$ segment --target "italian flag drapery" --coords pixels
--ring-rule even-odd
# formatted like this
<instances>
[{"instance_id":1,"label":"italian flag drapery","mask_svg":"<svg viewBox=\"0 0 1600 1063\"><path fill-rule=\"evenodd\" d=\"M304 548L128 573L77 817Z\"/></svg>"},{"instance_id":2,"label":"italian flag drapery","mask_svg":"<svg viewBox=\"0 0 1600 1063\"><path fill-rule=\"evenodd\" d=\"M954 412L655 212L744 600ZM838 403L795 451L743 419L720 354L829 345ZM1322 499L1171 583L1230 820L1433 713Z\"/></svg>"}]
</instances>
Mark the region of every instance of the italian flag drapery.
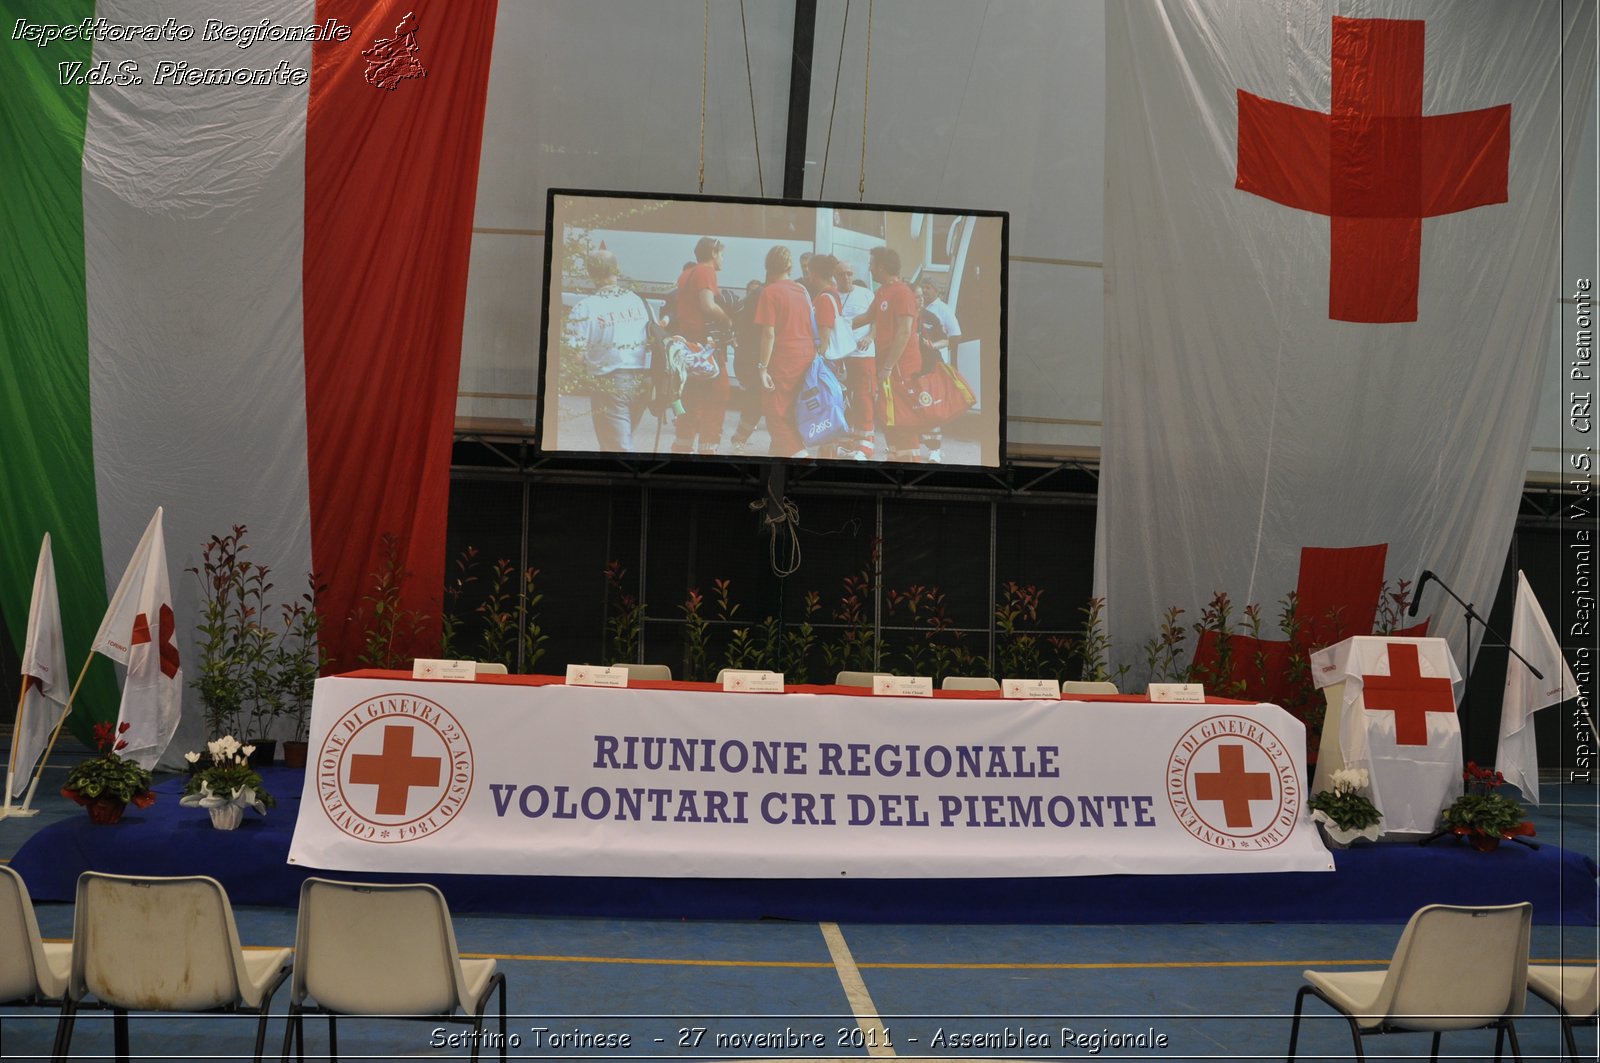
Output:
<instances>
[{"instance_id":1,"label":"italian flag drapery","mask_svg":"<svg viewBox=\"0 0 1600 1063\"><path fill-rule=\"evenodd\" d=\"M350 624L387 533L395 535L410 591L404 605L438 614L452 429L471 229L495 11L495 2L259 0L208 4L75 0L48 5L0 0L0 474L0 604L14 639L22 636L34 556L43 533L52 533L71 668L82 658L114 584L154 507L164 506L183 656L191 655L198 582L187 573L207 537L247 524L254 560L272 565L278 595L296 596L313 569L324 583L325 642L339 664L351 666L361 646ZM88 720L113 718L117 704L108 670L83 697Z\"/></svg>"},{"instance_id":2,"label":"italian flag drapery","mask_svg":"<svg viewBox=\"0 0 1600 1063\"><path fill-rule=\"evenodd\" d=\"M1231 595L1237 632L1246 602L1264 605L1262 640L1234 650L1238 660L1282 651L1276 603L1297 592L1301 624L1343 618L1343 634L1368 632L1385 578L1391 591L1427 567L1480 607L1492 601L1510 540L1540 396L1552 325L1559 315L1564 137L1574 138L1594 79L1593 5L1437 0L1315 0L1283 4L1204 0L1145 0L1107 5L1106 370L1097 585L1106 598L1113 644L1134 665L1171 605L1195 622L1215 592ZM1433 587L1419 616L1465 660L1462 612Z\"/></svg>"}]
</instances>

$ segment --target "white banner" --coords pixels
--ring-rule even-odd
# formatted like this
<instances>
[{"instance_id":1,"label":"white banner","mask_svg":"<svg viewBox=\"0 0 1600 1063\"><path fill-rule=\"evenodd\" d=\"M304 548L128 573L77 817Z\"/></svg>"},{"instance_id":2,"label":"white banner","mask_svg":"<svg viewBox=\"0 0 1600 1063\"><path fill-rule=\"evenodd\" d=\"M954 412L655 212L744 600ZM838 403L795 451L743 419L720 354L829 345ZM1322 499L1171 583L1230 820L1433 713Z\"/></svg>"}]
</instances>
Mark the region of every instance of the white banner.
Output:
<instances>
[{"instance_id":1,"label":"white banner","mask_svg":"<svg viewBox=\"0 0 1600 1063\"><path fill-rule=\"evenodd\" d=\"M289 863L338 870L596 876L776 878L958 878L1333 870L1333 864L1305 810L1304 727L1274 705L1201 706L908 698L792 693L780 697L706 690L615 690L522 682L433 683L397 678L322 678L315 689L309 765Z\"/></svg>"}]
</instances>

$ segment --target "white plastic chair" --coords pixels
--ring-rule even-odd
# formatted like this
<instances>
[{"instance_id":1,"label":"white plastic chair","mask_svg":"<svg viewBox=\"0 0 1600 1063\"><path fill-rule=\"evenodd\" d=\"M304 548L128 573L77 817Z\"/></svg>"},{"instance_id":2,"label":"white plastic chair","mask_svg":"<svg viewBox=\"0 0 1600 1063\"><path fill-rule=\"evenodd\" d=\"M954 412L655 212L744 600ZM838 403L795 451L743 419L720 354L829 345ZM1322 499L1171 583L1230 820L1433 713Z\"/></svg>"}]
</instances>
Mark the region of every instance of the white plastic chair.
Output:
<instances>
[{"instance_id":1,"label":"white plastic chair","mask_svg":"<svg viewBox=\"0 0 1600 1063\"><path fill-rule=\"evenodd\" d=\"M1061 691L1063 696L1075 694L1113 695L1120 693L1116 684L1108 681L1064 681L1061 685Z\"/></svg>"},{"instance_id":2,"label":"white plastic chair","mask_svg":"<svg viewBox=\"0 0 1600 1063\"><path fill-rule=\"evenodd\" d=\"M1555 965L1530 965L1528 969L1528 989L1558 1010L1569 1057L1575 1063L1579 1058L1573 1029L1574 1025L1595 1025L1600 1008L1600 969L1593 966Z\"/></svg>"},{"instance_id":3,"label":"white plastic chair","mask_svg":"<svg viewBox=\"0 0 1600 1063\"><path fill-rule=\"evenodd\" d=\"M22 877L8 866L0 865L0 1004L57 1007L64 996L69 975L72 949L69 943L47 943L42 940L30 896Z\"/></svg>"},{"instance_id":4,"label":"white plastic chair","mask_svg":"<svg viewBox=\"0 0 1600 1063\"><path fill-rule=\"evenodd\" d=\"M839 671L836 676L834 685L846 686L872 687L874 676L891 674L884 672L862 671L847 671Z\"/></svg>"},{"instance_id":5,"label":"white plastic chair","mask_svg":"<svg viewBox=\"0 0 1600 1063\"><path fill-rule=\"evenodd\" d=\"M628 672L630 683L637 681L671 681L673 677L669 666L660 664L625 663L616 666L625 668Z\"/></svg>"},{"instance_id":6,"label":"white plastic chair","mask_svg":"<svg viewBox=\"0 0 1600 1063\"><path fill-rule=\"evenodd\" d=\"M1500 1059L1504 1037L1509 1034L1513 1057L1522 1059L1513 1020L1523 1012L1526 994L1532 905L1525 903L1486 907L1430 905L1419 910L1409 919L1386 971L1303 972L1307 983L1297 992L1288 1055L1289 1063L1294 1061L1304 997L1314 995L1339 1011L1349 1022L1358 1059L1364 1059L1362 1037L1393 1032L1432 1031L1431 1060L1437 1060L1442 1032L1490 1027L1497 1029L1495 1059Z\"/></svg>"},{"instance_id":7,"label":"white plastic chair","mask_svg":"<svg viewBox=\"0 0 1600 1063\"><path fill-rule=\"evenodd\" d=\"M991 677L974 677L946 676L941 682L941 690L972 691L997 691L1001 689L1001 685L999 681Z\"/></svg>"},{"instance_id":8,"label":"white plastic chair","mask_svg":"<svg viewBox=\"0 0 1600 1063\"><path fill-rule=\"evenodd\" d=\"M477 1060L484 1037L484 1018L492 995L498 988L500 1058L506 1058L506 984L493 959L461 959L447 903L438 889L428 884L370 884L335 881L311 877L301 887L296 938L296 957L282 1059L287 1060L291 1042L296 1045L297 1059L304 1061L304 1014L327 1014L329 1025L329 1060L338 1058L336 1016L402 1017L468 1023L474 1026L471 1057Z\"/></svg>"},{"instance_id":9,"label":"white plastic chair","mask_svg":"<svg viewBox=\"0 0 1600 1063\"><path fill-rule=\"evenodd\" d=\"M474 667L475 675L508 675L508 668L503 662L491 662L477 661Z\"/></svg>"},{"instance_id":10,"label":"white plastic chair","mask_svg":"<svg viewBox=\"0 0 1600 1063\"><path fill-rule=\"evenodd\" d=\"M140 877L84 872L78 880L70 972L56 1039L55 1058L67 1058L77 1007L90 996L113 1011L115 1052L119 1062L129 1059L128 1012L252 1011L258 1014L254 1059L261 1060L271 997L288 973L292 953L287 948L242 950L230 902L222 885L208 876Z\"/></svg>"}]
</instances>

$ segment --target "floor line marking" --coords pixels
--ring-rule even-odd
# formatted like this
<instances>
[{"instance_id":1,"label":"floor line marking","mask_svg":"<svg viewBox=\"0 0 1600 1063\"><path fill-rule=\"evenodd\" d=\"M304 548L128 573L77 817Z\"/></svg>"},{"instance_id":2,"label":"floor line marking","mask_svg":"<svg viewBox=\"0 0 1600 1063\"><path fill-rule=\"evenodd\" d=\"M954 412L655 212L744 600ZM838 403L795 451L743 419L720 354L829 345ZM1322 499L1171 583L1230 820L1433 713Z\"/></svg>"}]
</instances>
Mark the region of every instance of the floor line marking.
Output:
<instances>
[{"instance_id":1,"label":"floor line marking","mask_svg":"<svg viewBox=\"0 0 1600 1063\"><path fill-rule=\"evenodd\" d=\"M822 922L819 926L832 958L847 999L861 1032L868 1055L874 1057L894 1057L895 1053L890 1043L890 1039L862 978L858 967L838 925L831 922Z\"/></svg>"}]
</instances>

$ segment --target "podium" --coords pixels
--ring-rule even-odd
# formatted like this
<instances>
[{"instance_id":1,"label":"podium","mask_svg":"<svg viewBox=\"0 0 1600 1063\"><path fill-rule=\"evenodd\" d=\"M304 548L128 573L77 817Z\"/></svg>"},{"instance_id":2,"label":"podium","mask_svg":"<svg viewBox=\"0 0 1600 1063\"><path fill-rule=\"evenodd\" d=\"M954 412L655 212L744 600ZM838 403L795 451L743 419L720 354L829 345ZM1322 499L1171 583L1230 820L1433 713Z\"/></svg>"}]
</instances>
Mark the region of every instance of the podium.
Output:
<instances>
[{"instance_id":1,"label":"podium","mask_svg":"<svg viewBox=\"0 0 1600 1063\"><path fill-rule=\"evenodd\" d=\"M1373 802L1382 814L1384 835L1424 835L1435 831L1441 810L1461 794L1463 765L1460 726L1456 711L1458 689L1463 680L1444 639L1358 635L1311 654L1310 661L1315 685L1323 690L1327 703L1312 793L1329 788L1332 772L1346 766L1368 769Z\"/></svg>"}]
</instances>

